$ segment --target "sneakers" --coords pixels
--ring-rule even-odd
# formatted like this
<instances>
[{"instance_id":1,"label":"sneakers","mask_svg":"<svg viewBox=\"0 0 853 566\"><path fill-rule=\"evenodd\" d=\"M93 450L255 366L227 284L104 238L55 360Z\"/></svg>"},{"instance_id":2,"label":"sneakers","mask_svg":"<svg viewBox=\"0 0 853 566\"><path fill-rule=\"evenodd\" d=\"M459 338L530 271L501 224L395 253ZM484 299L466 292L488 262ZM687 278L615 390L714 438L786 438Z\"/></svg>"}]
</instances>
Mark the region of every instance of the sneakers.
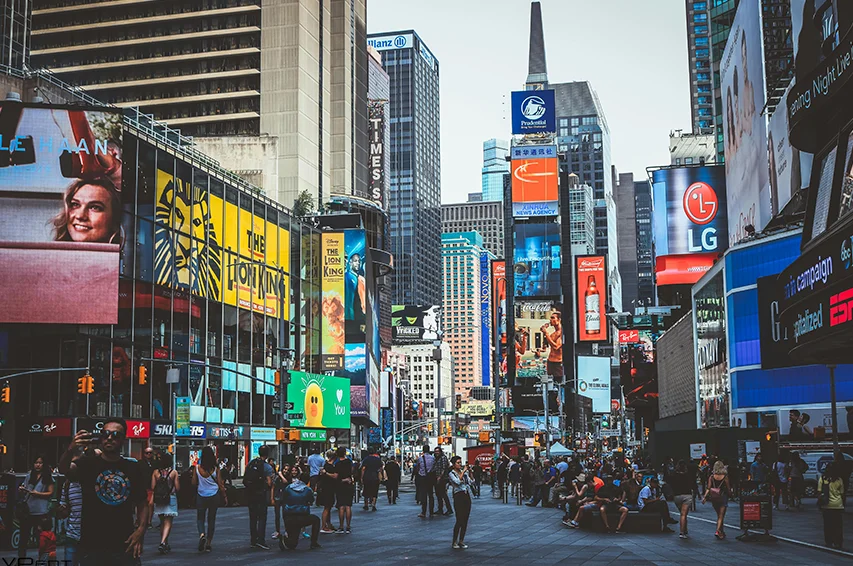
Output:
<instances>
[{"instance_id":1,"label":"sneakers","mask_svg":"<svg viewBox=\"0 0 853 566\"><path fill-rule=\"evenodd\" d=\"M198 549L199 552L203 552L205 550L206 544L206 538L204 534L203 534L199 536Z\"/></svg>"},{"instance_id":2,"label":"sneakers","mask_svg":"<svg viewBox=\"0 0 853 566\"><path fill-rule=\"evenodd\" d=\"M347 534L351 534L352 532L352 530L350 526L347 526L345 530L346 535Z\"/></svg>"},{"instance_id":3,"label":"sneakers","mask_svg":"<svg viewBox=\"0 0 853 566\"><path fill-rule=\"evenodd\" d=\"M688 538L688 534L683 532L681 533L679 533L679 538L682 539L686 539Z\"/></svg>"},{"instance_id":4,"label":"sneakers","mask_svg":"<svg viewBox=\"0 0 853 566\"><path fill-rule=\"evenodd\" d=\"M576 529L580 528L580 526L578 522L574 520L573 520L569 522L569 526Z\"/></svg>"},{"instance_id":5,"label":"sneakers","mask_svg":"<svg viewBox=\"0 0 853 566\"><path fill-rule=\"evenodd\" d=\"M271 536L272 539L275 540L279 538L280 537L280 533L278 532L273 532Z\"/></svg>"},{"instance_id":6,"label":"sneakers","mask_svg":"<svg viewBox=\"0 0 853 566\"><path fill-rule=\"evenodd\" d=\"M569 527L571 526L571 521L567 520L562 520L561 523L566 526Z\"/></svg>"},{"instance_id":7,"label":"sneakers","mask_svg":"<svg viewBox=\"0 0 853 566\"><path fill-rule=\"evenodd\" d=\"M458 548L461 549L467 549L468 547L468 545L463 542L459 542L461 543L458 543Z\"/></svg>"},{"instance_id":8,"label":"sneakers","mask_svg":"<svg viewBox=\"0 0 853 566\"><path fill-rule=\"evenodd\" d=\"M212 546L210 541L208 541L205 547L204 552L207 553L212 552Z\"/></svg>"},{"instance_id":9,"label":"sneakers","mask_svg":"<svg viewBox=\"0 0 853 566\"><path fill-rule=\"evenodd\" d=\"M320 532L322 534L335 534L337 530L333 529L321 529Z\"/></svg>"},{"instance_id":10,"label":"sneakers","mask_svg":"<svg viewBox=\"0 0 853 566\"><path fill-rule=\"evenodd\" d=\"M158 546L158 550L160 554L164 554L168 553L166 544L161 542Z\"/></svg>"},{"instance_id":11,"label":"sneakers","mask_svg":"<svg viewBox=\"0 0 853 566\"><path fill-rule=\"evenodd\" d=\"M426 518L426 515L422 513L420 514L418 514L418 518Z\"/></svg>"},{"instance_id":12,"label":"sneakers","mask_svg":"<svg viewBox=\"0 0 853 566\"><path fill-rule=\"evenodd\" d=\"M453 542L452 544L452 548L455 549L461 549L461 547L458 542Z\"/></svg>"},{"instance_id":13,"label":"sneakers","mask_svg":"<svg viewBox=\"0 0 853 566\"><path fill-rule=\"evenodd\" d=\"M260 541L255 543L255 547L265 550L270 550L270 548L264 541Z\"/></svg>"},{"instance_id":14,"label":"sneakers","mask_svg":"<svg viewBox=\"0 0 853 566\"><path fill-rule=\"evenodd\" d=\"M622 529L618 528L614 531L617 534L624 534L627 532Z\"/></svg>"}]
</instances>

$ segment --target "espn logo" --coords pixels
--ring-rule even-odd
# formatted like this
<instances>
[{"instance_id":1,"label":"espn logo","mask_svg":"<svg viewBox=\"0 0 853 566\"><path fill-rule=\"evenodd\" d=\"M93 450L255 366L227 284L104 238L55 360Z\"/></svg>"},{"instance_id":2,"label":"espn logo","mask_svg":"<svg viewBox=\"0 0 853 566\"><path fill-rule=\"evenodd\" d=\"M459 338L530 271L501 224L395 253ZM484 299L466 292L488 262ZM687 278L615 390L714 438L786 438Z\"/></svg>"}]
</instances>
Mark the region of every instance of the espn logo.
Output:
<instances>
[{"instance_id":1,"label":"espn logo","mask_svg":"<svg viewBox=\"0 0 853 566\"><path fill-rule=\"evenodd\" d=\"M830 297L830 326L832 327L852 321L853 321L853 288L852 288Z\"/></svg>"}]
</instances>

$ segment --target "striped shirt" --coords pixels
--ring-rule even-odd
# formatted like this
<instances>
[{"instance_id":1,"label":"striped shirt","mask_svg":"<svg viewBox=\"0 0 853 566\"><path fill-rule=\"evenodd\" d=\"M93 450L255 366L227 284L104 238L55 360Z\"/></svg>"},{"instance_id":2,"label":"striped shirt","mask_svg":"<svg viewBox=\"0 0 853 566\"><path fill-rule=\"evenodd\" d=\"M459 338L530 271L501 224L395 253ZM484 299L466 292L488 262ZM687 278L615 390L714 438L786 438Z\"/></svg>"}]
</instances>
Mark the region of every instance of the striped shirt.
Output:
<instances>
[{"instance_id":1,"label":"striped shirt","mask_svg":"<svg viewBox=\"0 0 853 566\"><path fill-rule=\"evenodd\" d=\"M67 499L70 510L70 514L66 521L66 536L79 542L81 535L81 530L82 510L83 500L82 489L79 483L75 482L71 482L68 487L67 492Z\"/></svg>"}]
</instances>

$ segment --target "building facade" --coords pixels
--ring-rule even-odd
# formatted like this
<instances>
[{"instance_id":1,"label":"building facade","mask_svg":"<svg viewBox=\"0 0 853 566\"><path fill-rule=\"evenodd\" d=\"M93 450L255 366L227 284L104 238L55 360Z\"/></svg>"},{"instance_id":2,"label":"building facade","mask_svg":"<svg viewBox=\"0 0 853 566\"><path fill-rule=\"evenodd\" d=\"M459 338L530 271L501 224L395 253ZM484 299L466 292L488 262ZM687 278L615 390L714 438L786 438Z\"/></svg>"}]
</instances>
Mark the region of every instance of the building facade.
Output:
<instances>
[{"instance_id":1,"label":"building facade","mask_svg":"<svg viewBox=\"0 0 853 566\"><path fill-rule=\"evenodd\" d=\"M324 204L332 193L361 195L367 184L367 103L366 2L362 0L218 0L201 4L184 0L169 2L132 1L83 3L72 0L56 0L33 9L31 66L49 69L65 81L118 108L137 107L185 135L192 135L199 148L248 180L265 188L268 196L289 207L300 193L307 190L316 204Z\"/></svg>"},{"instance_id":2,"label":"building facade","mask_svg":"<svg viewBox=\"0 0 853 566\"><path fill-rule=\"evenodd\" d=\"M688 165L695 164L699 165L712 164L716 162L716 147L713 134L690 134L684 133L680 130L676 130L670 133L669 149L670 153L670 165Z\"/></svg>"},{"instance_id":3,"label":"building facade","mask_svg":"<svg viewBox=\"0 0 853 566\"><path fill-rule=\"evenodd\" d=\"M717 163L725 163L723 122L724 117L720 71L721 62L739 0L708 0L710 30L711 54L711 77L713 81L713 122L717 156ZM703 28L708 26L700 22L695 27Z\"/></svg>"},{"instance_id":4,"label":"building facade","mask_svg":"<svg viewBox=\"0 0 853 566\"><path fill-rule=\"evenodd\" d=\"M637 306L649 306L657 304L655 287L653 231L652 220L652 203L651 184L647 181L634 181L634 193L636 228L637 284ZM622 305L626 309L633 309L634 305Z\"/></svg>"},{"instance_id":5,"label":"building facade","mask_svg":"<svg viewBox=\"0 0 853 566\"><path fill-rule=\"evenodd\" d=\"M390 204L392 251L395 258L394 289L394 304L439 304L441 296L441 271L440 258L436 252L441 246L440 170L439 62L414 30L369 35L368 44L381 53L383 66L390 79L390 114L391 144L389 153L391 172Z\"/></svg>"},{"instance_id":6,"label":"building facade","mask_svg":"<svg viewBox=\"0 0 853 566\"><path fill-rule=\"evenodd\" d=\"M617 213L619 254L619 269L622 280L622 304L626 312L633 313L635 308L638 304L638 260L637 229L635 185L633 173L617 173L614 166L613 171Z\"/></svg>"},{"instance_id":7,"label":"building facade","mask_svg":"<svg viewBox=\"0 0 853 566\"><path fill-rule=\"evenodd\" d=\"M711 42L710 15L711 5L715 0L686 0L687 32L688 57L690 84L692 130L694 134L712 134L714 130L714 115L713 82L711 63Z\"/></svg>"},{"instance_id":8,"label":"building facade","mask_svg":"<svg viewBox=\"0 0 853 566\"><path fill-rule=\"evenodd\" d=\"M411 400L423 406L422 417L432 424L438 416L435 406L437 399L449 410L454 396L454 361L452 357L451 348L445 341L441 345L441 362L435 362L434 355L435 346L431 344L394 345L392 349L393 355L400 359L404 359L409 381L407 391Z\"/></svg>"},{"instance_id":9,"label":"building facade","mask_svg":"<svg viewBox=\"0 0 853 566\"><path fill-rule=\"evenodd\" d=\"M482 192L482 201L501 201L503 197L504 177L510 170L509 162L507 160L509 153L509 142L505 140L499 140L494 138L483 142Z\"/></svg>"},{"instance_id":10,"label":"building facade","mask_svg":"<svg viewBox=\"0 0 853 566\"><path fill-rule=\"evenodd\" d=\"M576 174L570 172L565 178L564 186L568 192L570 230L569 231L571 256L595 254L595 230L593 190L589 184L581 184Z\"/></svg>"},{"instance_id":11,"label":"building facade","mask_svg":"<svg viewBox=\"0 0 853 566\"><path fill-rule=\"evenodd\" d=\"M22 69L24 64L28 64L29 56L32 2L28 0L7 0L0 11L0 55L0 64L17 69Z\"/></svg>"},{"instance_id":12,"label":"building facade","mask_svg":"<svg viewBox=\"0 0 853 566\"><path fill-rule=\"evenodd\" d=\"M442 234L475 231L482 237L482 246L496 257L504 257L504 226L503 205L502 201L494 201L490 202L474 202L447 204L441 204Z\"/></svg>"},{"instance_id":13,"label":"building facade","mask_svg":"<svg viewBox=\"0 0 853 566\"><path fill-rule=\"evenodd\" d=\"M455 394L466 400L472 387L483 386L484 360L489 361L485 370L487 374L491 368L491 356L483 355L483 320L481 310L480 284L482 275L481 259L485 253L489 261L495 257L484 248L480 233L468 231L442 234L443 290L443 309L444 341L449 345L455 364Z\"/></svg>"}]
</instances>

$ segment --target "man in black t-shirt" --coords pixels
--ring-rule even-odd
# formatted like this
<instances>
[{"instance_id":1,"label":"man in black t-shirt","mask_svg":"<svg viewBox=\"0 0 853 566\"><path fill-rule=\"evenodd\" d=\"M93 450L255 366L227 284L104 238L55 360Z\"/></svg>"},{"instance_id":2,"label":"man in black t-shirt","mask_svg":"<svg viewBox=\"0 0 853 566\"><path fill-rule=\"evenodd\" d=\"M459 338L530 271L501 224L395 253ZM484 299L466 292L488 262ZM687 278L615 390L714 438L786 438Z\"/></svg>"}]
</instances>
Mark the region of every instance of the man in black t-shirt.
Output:
<instances>
[{"instance_id":1,"label":"man in black t-shirt","mask_svg":"<svg viewBox=\"0 0 853 566\"><path fill-rule=\"evenodd\" d=\"M608 511L615 511L620 513L619 521L615 531L617 533L623 533L622 528L628 513L628 509L624 504L624 492L618 487L614 485L612 476L606 476L604 480L605 482L596 494L595 501L600 504L600 514L606 531L610 531L611 529L607 515Z\"/></svg>"},{"instance_id":2,"label":"man in black t-shirt","mask_svg":"<svg viewBox=\"0 0 853 566\"><path fill-rule=\"evenodd\" d=\"M335 473L331 476L337 480L336 500L338 508L340 527L338 533L351 533L352 504L354 497L353 462L348 458L344 447L338 447L336 455L337 459L334 465ZM346 529L344 526L346 521Z\"/></svg>"},{"instance_id":3,"label":"man in black t-shirt","mask_svg":"<svg viewBox=\"0 0 853 566\"><path fill-rule=\"evenodd\" d=\"M372 511L377 511L376 506L380 481L380 473L383 468L383 464L381 459L378 454L378 449L374 448L363 460L361 464L361 477L364 488L364 511L372 507Z\"/></svg>"},{"instance_id":4,"label":"man in black t-shirt","mask_svg":"<svg viewBox=\"0 0 853 566\"><path fill-rule=\"evenodd\" d=\"M148 528L151 528L153 517L154 506L153 503L153 489L151 489L151 479L156 468L154 458L154 449L151 447L147 447L143 450L141 466L143 476L142 480L147 488L147 500L149 508L148 524Z\"/></svg>"},{"instance_id":5,"label":"man in black t-shirt","mask_svg":"<svg viewBox=\"0 0 853 566\"><path fill-rule=\"evenodd\" d=\"M122 457L121 447L126 437L127 425L123 419L111 418L104 423L98 438L84 430L78 432L59 462L59 471L81 485L85 512L82 516L79 562L80 566L128 566L138 564L143 548L143 541L148 522L147 486L144 482L144 474L139 461ZM100 455L91 449L81 456L76 455L78 447L93 448L96 442L100 442ZM134 529L134 510L138 526Z\"/></svg>"}]
</instances>

